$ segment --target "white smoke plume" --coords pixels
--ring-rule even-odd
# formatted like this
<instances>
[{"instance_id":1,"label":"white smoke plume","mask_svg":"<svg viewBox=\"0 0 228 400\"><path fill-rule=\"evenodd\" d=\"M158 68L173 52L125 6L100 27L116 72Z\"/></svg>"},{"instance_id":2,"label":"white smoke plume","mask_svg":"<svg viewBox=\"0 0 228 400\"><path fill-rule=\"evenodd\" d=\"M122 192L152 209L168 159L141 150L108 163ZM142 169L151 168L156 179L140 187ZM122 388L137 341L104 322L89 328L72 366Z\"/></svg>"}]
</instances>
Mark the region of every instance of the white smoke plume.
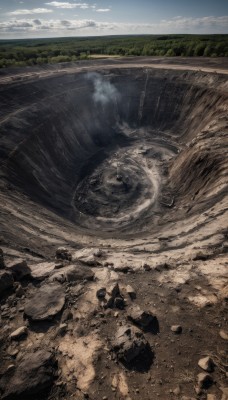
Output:
<instances>
[{"instance_id":1,"label":"white smoke plume","mask_svg":"<svg viewBox=\"0 0 228 400\"><path fill-rule=\"evenodd\" d=\"M102 105L106 105L111 102L115 101L120 95L118 91L115 86L108 81L101 75L97 73L88 73L88 79L93 81L94 89L93 98L96 103L101 103Z\"/></svg>"}]
</instances>

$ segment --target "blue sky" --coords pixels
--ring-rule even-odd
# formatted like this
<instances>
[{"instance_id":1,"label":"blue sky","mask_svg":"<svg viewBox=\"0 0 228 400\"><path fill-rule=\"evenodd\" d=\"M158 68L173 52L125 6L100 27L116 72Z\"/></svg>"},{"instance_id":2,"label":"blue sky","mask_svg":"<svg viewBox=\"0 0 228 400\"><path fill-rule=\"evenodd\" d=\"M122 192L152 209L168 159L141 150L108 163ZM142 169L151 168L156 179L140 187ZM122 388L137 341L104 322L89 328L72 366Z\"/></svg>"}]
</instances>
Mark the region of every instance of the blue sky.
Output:
<instances>
[{"instance_id":1,"label":"blue sky","mask_svg":"<svg viewBox=\"0 0 228 400\"><path fill-rule=\"evenodd\" d=\"M61 0L57 1L51 0L0 0L0 38L17 38L44 37L102 35L135 34L191 33L228 33L228 1L222 0L139 0L99 0L95 1L87 0Z\"/></svg>"}]
</instances>

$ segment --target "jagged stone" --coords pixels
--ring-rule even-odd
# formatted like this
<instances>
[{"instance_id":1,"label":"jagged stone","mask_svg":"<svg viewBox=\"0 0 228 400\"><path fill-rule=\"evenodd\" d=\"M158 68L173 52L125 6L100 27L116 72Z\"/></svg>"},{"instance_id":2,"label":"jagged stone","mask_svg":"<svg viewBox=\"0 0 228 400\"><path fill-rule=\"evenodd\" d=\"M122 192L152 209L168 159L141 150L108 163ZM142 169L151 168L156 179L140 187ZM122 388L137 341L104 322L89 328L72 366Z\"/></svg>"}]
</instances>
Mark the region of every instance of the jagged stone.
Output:
<instances>
[{"instance_id":1,"label":"jagged stone","mask_svg":"<svg viewBox=\"0 0 228 400\"><path fill-rule=\"evenodd\" d=\"M111 285L107 288L107 293L114 299L116 297L120 295L120 289L118 283L115 283Z\"/></svg>"},{"instance_id":2,"label":"jagged stone","mask_svg":"<svg viewBox=\"0 0 228 400\"><path fill-rule=\"evenodd\" d=\"M150 311L145 311L141 310L139 306L134 306L129 309L128 314L128 319L145 331L150 331L154 333L158 333L159 331L159 326L158 322L157 317L153 315Z\"/></svg>"},{"instance_id":3,"label":"jagged stone","mask_svg":"<svg viewBox=\"0 0 228 400\"><path fill-rule=\"evenodd\" d=\"M119 328L112 343L113 349L117 354L117 357L127 363L130 363L142 353L150 347L143 334L136 328L131 326L126 325Z\"/></svg>"},{"instance_id":4,"label":"jagged stone","mask_svg":"<svg viewBox=\"0 0 228 400\"><path fill-rule=\"evenodd\" d=\"M71 311L67 309L65 310L64 310L61 318L61 322L64 323L68 321L73 319L73 315Z\"/></svg>"},{"instance_id":5,"label":"jagged stone","mask_svg":"<svg viewBox=\"0 0 228 400\"><path fill-rule=\"evenodd\" d=\"M213 372L214 368L214 364L213 360L209 357L205 357L205 358L200 359L198 363L199 367L203 369L204 371L209 372Z\"/></svg>"},{"instance_id":6,"label":"jagged stone","mask_svg":"<svg viewBox=\"0 0 228 400\"><path fill-rule=\"evenodd\" d=\"M132 300L134 300L136 297L136 293L134 289L131 287L133 286L127 285L126 289L127 293Z\"/></svg>"},{"instance_id":7,"label":"jagged stone","mask_svg":"<svg viewBox=\"0 0 228 400\"><path fill-rule=\"evenodd\" d=\"M72 256L68 249L67 249L64 247L59 247L56 251L56 259L66 260L70 261L72 260Z\"/></svg>"},{"instance_id":8,"label":"jagged stone","mask_svg":"<svg viewBox=\"0 0 228 400\"><path fill-rule=\"evenodd\" d=\"M13 287L14 280L11 272L9 272L5 270L0 270L0 296L7 290Z\"/></svg>"},{"instance_id":9,"label":"jagged stone","mask_svg":"<svg viewBox=\"0 0 228 400\"><path fill-rule=\"evenodd\" d=\"M24 336L26 336L28 331L26 326L23 326L19 328L10 334L10 339L15 340L17 340L23 337Z\"/></svg>"},{"instance_id":10,"label":"jagged stone","mask_svg":"<svg viewBox=\"0 0 228 400\"><path fill-rule=\"evenodd\" d=\"M31 271L29 267L28 266L26 261L20 258L7 264L7 270L11 272L13 276L15 281L19 281L27 277L31 277Z\"/></svg>"},{"instance_id":11,"label":"jagged stone","mask_svg":"<svg viewBox=\"0 0 228 400\"><path fill-rule=\"evenodd\" d=\"M20 298L21 297L25 295L25 292L21 285L22 284L18 284L18 285L15 291L16 296Z\"/></svg>"},{"instance_id":12,"label":"jagged stone","mask_svg":"<svg viewBox=\"0 0 228 400\"><path fill-rule=\"evenodd\" d=\"M24 311L26 316L35 321L39 321L53 318L57 314L62 310L65 303L65 295L62 286L56 283L50 283L44 285L40 288L35 290L35 291L25 303L25 307Z\"/></svg>"},{"instance_id":13,"label":"jagged stone","mask_svg":"<svg viewBox=\"0 0 228 400\"><path fill-rule=\"evenodd\" d=\"M41 393L52 385L54 378L56 367L56 363L54 357L51 352L43 350L38 350L40 351L26 353L20 361L14 373L10 377L7 375L2 377L0 381L0 387L3 392L2 399L7 400L15 400L19 398L27 398L27 396L37 395Z\"/></svg>"}]
</instances>

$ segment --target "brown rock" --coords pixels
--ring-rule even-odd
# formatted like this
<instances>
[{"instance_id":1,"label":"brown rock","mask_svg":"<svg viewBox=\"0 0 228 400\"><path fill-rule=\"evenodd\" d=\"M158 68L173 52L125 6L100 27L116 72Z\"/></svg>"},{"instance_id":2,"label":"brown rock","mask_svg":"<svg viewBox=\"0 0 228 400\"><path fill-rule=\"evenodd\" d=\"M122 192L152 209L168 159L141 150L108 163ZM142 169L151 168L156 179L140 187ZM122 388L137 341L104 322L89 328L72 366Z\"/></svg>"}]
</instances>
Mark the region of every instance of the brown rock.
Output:
<instances>
[{"instance_id":1,"label":"brown rock","mask_svg":"<svg viewBox=\"0 0 228 400\"><path fill-rule=\"evenodd\" d=\"M209 372L213 372L214 368L214 364L213 360L209 357L205 357L205 358L200 359L198 363L199 367L203 369L204 371Z\"/></svg>"},{"instance_id":2,"label":"brown rock","mask_svg":"<svg viewBox=\"0 0 228 400\"><path fill-rule=\"evenodd\" d=\"M143 352L151 348L142 333L137 329L133 327L127 325L119 328L114 339L112 343L113 349L116 352L119 359L127 363L132 362L136 358Z\"/></svg>"},{"instance_id":3,"label":"brown rock","mask_svg":"<svg viewBox=\"0 0 228 400\"><path fill-rule=\"evenodd\" d=\"M23 337L24 336L26 336L28 331L27 332L27 327L25 326L23 326L19 328L10 334L10 339L15 340L17 340Z\"/></svg>"},{"instance_id":4,"label":"brown rock","mask_svg":"<svg viewBox=\"0 0 228 400\"><path fill-rule=\"evenodd\" d=\"M56 259L67 260L71 261L72 260L72 256L68 249L67 249L64 247L59 247L56 251Z\"/></svg>"},{"instance_id":5,"label":"brown rock","mask_svg":"<svg viewBox=\"0 0 228 400\"><path fill-rule=\"evenodd\" d=\"M136 297L136 293L134 289L131 287L133 286L127 285L126 289L127 293L132 300L134 300Z\"/></svg>"},{"instance_id":6,"label":"brown rock","mask_svg":"<svg viewBox=\"0 0 228 400\"><path fill-rule=\"evenodd\" d=\"M25 315L35 321L39 321L53 318L57 314L62 310L65 303L65 295L62 286L56 283L50 283L44 285L40 288L35 290L35 291L25 303Z\"/></svg>"},{"instance_id":7,"label":"brown rock","mask_svg":"<svg viewBox=\"0 0 228 400\"><path fill-rule=\"evenodd\" d=\"M176 334L178 334L182 333L182 327L179 325L174 325L171 327L171 331Z\"/></svg>"},{"instance_id":8,"label":"brown rock","mask_svg":"<svg viewBox=\"0 0 228 400\"><path fill-rule=\"evenodd\" d=\"M141 310L139 306L134 306L129 309L128 314L128 319L145 331L149 331L155 334L159 333L159 324L157 318L149 311L145 311Z\"/></svg>"},{"instance_id":9,"label":"brown rock","mask_svg":"<svg viewBox=\"0 0 228 400\"><path fill-rule=\"evenodd\" d=\"M7 271L9 271L11 272L13 276L15 281L19 281L27 277L31 277L31 271L26 262L26 261L20 258L18 258L18 259L7 264Z\"/></svg>"},{"instance_id":10,"label":"brown rock","mask_svg":"<svg viewBox=\"0 0 228 400\"><path fill-rule=\"evenodd\" d=\"M30 398L37 398L38 394L42 393L46 389L50 387L53 383L56 369L56 363L54 358L50 351L40 350L39 351L26 353L21 359L14 373L10 377L6 376L3 376L0 381L0 388L3 393L1 399L8 400L28 398L28 396L35 396Z\"/></svg>"}]
</instances>

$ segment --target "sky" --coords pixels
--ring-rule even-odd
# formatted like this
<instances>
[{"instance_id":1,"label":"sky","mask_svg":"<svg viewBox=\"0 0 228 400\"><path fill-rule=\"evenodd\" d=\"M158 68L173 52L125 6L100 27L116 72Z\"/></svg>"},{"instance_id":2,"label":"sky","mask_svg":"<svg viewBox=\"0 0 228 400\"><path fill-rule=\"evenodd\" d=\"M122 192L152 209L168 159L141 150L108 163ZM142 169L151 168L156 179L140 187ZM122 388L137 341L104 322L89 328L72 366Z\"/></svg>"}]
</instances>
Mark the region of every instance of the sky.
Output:
<instances>
[{"instance_id":1,"label":"sky","mask_svg":"<svg viewBox=\"0 0 228 400\"><path fill-rule=\"evenodd\" d=\"M224 0L98 0L94 1L90 0L61 0L57 1L47 0L0 0L0 39L80 36L120 35L125 34L163 34L174 33L201 34L228 33L228 1Z\"/></svg>"}]
</instances>

